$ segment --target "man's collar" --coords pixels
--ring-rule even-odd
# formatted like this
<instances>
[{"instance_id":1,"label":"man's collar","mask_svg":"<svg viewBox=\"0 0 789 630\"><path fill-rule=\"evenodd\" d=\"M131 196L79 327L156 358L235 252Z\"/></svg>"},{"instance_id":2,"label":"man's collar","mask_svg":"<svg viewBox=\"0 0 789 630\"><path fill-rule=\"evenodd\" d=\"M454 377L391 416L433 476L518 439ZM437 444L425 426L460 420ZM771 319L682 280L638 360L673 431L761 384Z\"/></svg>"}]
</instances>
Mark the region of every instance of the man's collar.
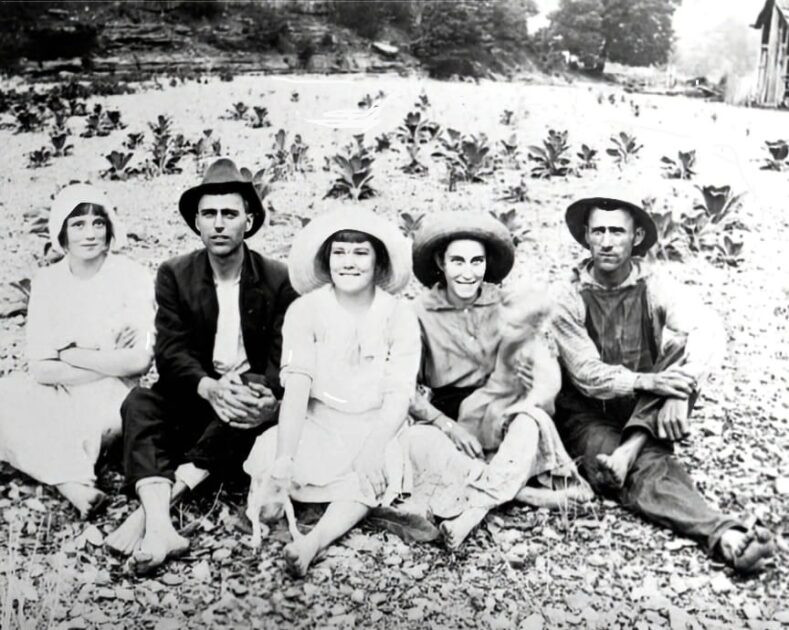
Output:
<instances>
[{"instance_id":1,"label":"man's collar","mask_svg":"<svg viewBox=\"0 0 789 630\"><path fill-rule=\"evenodd\" d=\"M594 277L592 273L592 268L593 260L590 258L586 258L579 263L573 270L573 281L579 283L580 285L605 289L616 289L634 285L640 280L649 276L651 272L650 266L642 259L637 257L631 258L632 269L630 273L624 281L615 287L606 286L598 282Z\"/></svg>"},{"instance_id":2,"label":"man's collar","mask_svg":"<svg viewBox=\"0 0 789 630\"><path fill-rule=\"evenodd\" d=\"M447 289L438 282L423 296L422 303L425 309L431 311L454 310L462 310L450 302L447 296ZM500 302L500 289L494 284L483 282L478 297L470 306L473 307L481 307L494 305Z\"/></svg>"},{"instance_id":3,"label":"man's collar","mask_svg":"<svg viewBox=\"0 0 789 630\"><path fill-rule=\"evenodd\" d=\"M243 258L240 277L241 284L256 284L259 280L259 273L255 265L253 264L249 249L246 243L242 243L243 253ZM214 277L214 273L209 258L208 251L204 248L201 253L203 271L202 276L205 283L213 286L215 282Z\"/></svg>"}]
</instances>

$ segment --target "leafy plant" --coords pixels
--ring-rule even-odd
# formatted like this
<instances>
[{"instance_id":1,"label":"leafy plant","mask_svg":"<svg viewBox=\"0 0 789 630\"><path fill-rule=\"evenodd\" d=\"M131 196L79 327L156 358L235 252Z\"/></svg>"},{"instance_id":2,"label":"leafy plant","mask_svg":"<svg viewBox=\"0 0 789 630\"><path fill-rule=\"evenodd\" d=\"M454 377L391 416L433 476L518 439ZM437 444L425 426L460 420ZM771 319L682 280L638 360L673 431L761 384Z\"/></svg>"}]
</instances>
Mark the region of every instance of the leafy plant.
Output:
<instances>
[{"instance_id":1,"label":"leafy plant","mask_svg":"<svg viewBox=\"0 0 789 630\"><path fill-rule=\"evenodd\" d=\"M505 109L500 116L500 122L502 125L509 126L513 123L514 115L514 111Z\"/></svg>"},{"instance_id":2,"label":"leafy plant","mask_svg":"<svg viewBox=\"0 0 789 630\"><path fill-rule=\"evenodd\" d=\"M378 136L375 139L376 144L374 149L376 153L382 152L391 148L391 140L390 135L386 133L383 133Z\"/></svg>"},{"instance_id":3,"label":"leafy plant","mask_svg":"<svg viewBox=\"0 0 789 630\"><path fill-rule=\"evenodd\" d=\"M86 118L86 127L81 136L86 138L98 136L107 136L112 131L117 128L122 128L126 126L116 127L109 115L103 108L101 104L97 103L94 107L93 112ZM117 115L117 124L120 124L120 113L116 111L112 113Z\"/></svg>"},{"instance_id":4,"label":"leafy plant","mask_svg":"<svg viewBox=\"0 0 789 630\"><path fill-rule=\"evenodd\" d=\"M406 144L410 143L415 144L426 143L432 139L436 133L436 126L428 120L422 116L422 112L416 111L407 114L403 123L397 128L396 135L399 140Z\"/></svg>"},{"instance_id":5,"label":"leafy plant","mask_svg":"<svg viewBox=\"0 0 789 630\"><path fill-rule=\"evenodd\" d=\"M494 167L490 155L490 148L487 137L483 132L478 135L460 136L459 132L452 130L448 130L448 136L442 140L442 149L431 155L443 159L448 169L450 190L454 190L455 182L461 180L472 183L483 183L493 173Z\"/></svg>"},{"instance_id":6,"label":"leafy plant","mask_svg":"<svg viewBox=\"0 0 789 630\"><path fill-rule=\"evenodd\" d=\"M230 119L235 120L244 120L249 110L248 106L243 102L239 101L239 102L233 104L231 108L227 110L227 114Z\"/></svg>"},{"instance_id":7,"label":"leafy plant","mask_svg":"<svg viewBox=\"0 0 789 630\"><path fill-rule=\"evenodd\" d=\"M40 149L34 150L27 154L28 158L28 168L39 168L47 166L50 164L52 155L50 151L45 147L41 147Z\"/></svg>"},{"instance_id":8,"label":"leafy plant","mask_svg":"<svg viewBox=\"0 0 789 630\"><path fill-rule=\"evenodd\" d=\"M292 91L290 97L290 101L293 102L299 102L300 96L298 92L296 91Z\"/></svg>"},{"instance_id":9,"label":"leafy plant","mask_svg":"<svg viewBox=\"0 0 789 630\"><path fill-rule=\"evenodd\" d=\"M419 95L414 105L417 109L424 112L428 110L431 106L430 100L427 95L423 90Z\"/></svg>"},{"instance_id":10,"label":"leafy plant","mask_svg":"<svg viewBox=\"0 0 789 630\"><path fill-rule=\"evenodd\" d=\"M358 201L375 196L378 192L370 185L373 178L372 167L374 159L371 151L363 145L363 136L356 136L356 145L346 147L345 154L335 154L332 158L333 165L336 178L331 187L324 197L341 198L348 198Z\"/></svg>"},{"instance_id":11,"label":"leafy plant","mask_svg":"<svg viewBox=\"0 0 789 630\"><path fill-rule=\"evenodd\" d=\"M580 161L579 168L581 170L597 170L597 155L598 151L585 144L581 144L581 150L576 154Z\"/></svg>"},{"instance_id":12,"label":"leafy plant","mask_svg":"<svg viewBox=\"0 0 789 630\"><path fill-rule=\"evenodd\" d=\"M401 169L404 173L414 175L425 175L428 171L428 167L419 160L421 150L419 144L409 144L405 147L409 157L409 163L401 167Z\"/></svg>"},{"instance_id":13,"label":"leafy plant","mask_svg":"<svg viewBox=\"0 0 789 630\"><path fill-rule=\"evenodd\" d=\"M37 107L26 105L21 105L15 110L16 126L15 133L29 133L38 131L44 126L44 119L42 111Z\"/></svg>"},{"instance_id":14,"label":"leafy plant","mask_svg":"<svg viewBox=\"0 0 789 630\"><path fill-rule=\"evenodd\" d=\"M374 102L373 97L369 94L365 94L362 98L358 103L358 107L361 109L367 109L371 108Z\"/></svg>"},{"instance_id":15,"label":"leafy plant","mask_svg":"<svg viewBox=\"0 0 789 630\"><path fill-rule=\"evenodd\" d=\"M789 156L789 143L783 140L767 141L765 143L770 157L765 159L765 163L760 169L765 170L783 171L787 165L786 161Z\"/></svg>"},{"instance_id":16,"label":"leafy plant","mask_svg":"<svg viewBox=\"0 0 789 630\"><path fill-rule=\"evenodd\" d=\"M137 172L127 167L133 156L133 152L127 152L113 151L105 156L111 167L101 173L101 177L113 180L125 180L130 176Z\"/></svg>"},{"instance_id":17,"label":"leafy plant","mask_svg":"<svg viewBox=\"0 0 789 630\"><path fill-rule=\"evenodd\" d=\"M504 150L505 155L509 158L513 159L517 156L518 150L518 144L517 135L513 133L508 138L500 140Z\"/></svg>"},{"instance_id":18,"label":"leafy plant","mask_svg":"<svg viewBox=\"0 0 789 630\"><path fill-rule=\"evenodd\" d=\"M131 133L127 134L127 138L122 145L129 150L133 151L138 147L142 145L144 137L144 133L141 132L137 133Z\"/></svg>"},{"instance_id":19,"label":"leafy plant","mask_svg":"<svg viewBox=\"0 0 789 630\"><path fill-rule=\"evenodd\" d=\"M614 158L615 162L620 168L635 158L643 147L643 145L639 144L636 138L624 132L620 132L618 136L614 136L610 137L613 147L607 149L606 153Z\"/></svg>"},{"instance_id":20,"label":"leafy plant","mask_svg":"<svg viewBox=\"0 0 789 630\"><path fill-rule=\"evenodd\" d=\"M52 155L56 157L68 156L73 150L73 144L67 144L68 134L66 133L60 133L55 135L51 135L50 137L54 150Z\"/></svg>"},{"instance_id":21,"label":"leafy plant","mask_svg":"<svg viewBox=\"0 0 789 630\"><path fill-rule=\"evenodd\" d=\"M268 110L266 107L258 106L254 106L253 109L255 117L251 122L251 126L254 128L259 128L270 127L271 123L268 118Z\"/></svg>"},{"instance_id":22,"label":"leafy plant","mask_svg":"<svg viewBox=\"0 0 789 630\"><path fill-rule=\"evenodd\" d=\"M718 260L729 266L737 266L744 261L742 254L744 243L741 237L736 236L724 233L716 244L717 256Z\"/></svg>"},{"instance_id":23,"label":"leafy plant","mask_svg":"<svg viewBox=\"0 0 789 630\"><path fill-rule=\"evenodd\" d=\"M547 137L543 142L543 147L533 146L528 147L529 157L535 164L530 171L531 177L547 179L558 176L559 177L565 176L571 172L570 159L566 155L569 150L569 146L567 142L568 130L558 131L550 129Z\"/></svg>"},{"instance_id":24,"label":"leafy plant","mask_svg":"<svg viewBox=\"0 0 789 630\"><path fill-rule=\"evenodd\" d=\"M667 178L689 180L696 174L694 170L696 150L686 152L679 151L677 160L676 161L666 156L661 157L661 161L664 165L664 172Z\"/></svg>"},{"instance_id":25,"label":"leafy plant","mask_svg":"<svg viewBox=\"0 0 789 630\"><path fill-rule=\"evenodd\" d=\"M399 227L405 236L410 237L419 229L425 216L424 213L413 214L409 212L401 212L399 216Z\"/></svg>"},{"instance_id":26,"label":"leafy plant","mask_svg":"<svg viewBox=\"0 0 789 630\"><path fill-rule=\"evenodd\" d=\"M690 249L695 252L714 249L722 233L740 226L733 220L733 216L742 206L742 194L738 195L732 194L730 186L708 186L696 187L702 194L702 201L695 202L692 214L682 215L682 226L686 233Z\"/></svg>"},{"instance_id":27,"label":"leafy plant","mask_svg":"<svg viewBox=\"0 0 789 630\"><path fill-rule=\"evenodd\" d=\"M121 122L121 112L118 110L106 110L106 126L111 130L118 130L126 128L127 125Z\"/></svg>"},{"instance_id":28,"label":"leafy plant","mask_svg":"<svg viewBox=\"0 0 789 630\"><path fill-rule=\"evenodd\" d=\"M85 101L81 101L75 98L72 98L67 100L69 115L72 116L82 117L87 115L87 105Z\"/></svg>"},{"instance_id":29,"label":"leafy plant","mask_svg":"<svg viewBox=\"0 0 789 630\"><path fill-rule=\"evenodd\" d=\"M522 177L518 184L507 187L503 193L499 200L506 201L513 203L522 203L528 200L528 188L525 181Z\"/></svg>"},{"instance_id":30,"label":"leafy plant","mask_svg":"<svg viewBox=\"0 0 789 630\"><path fill-rule=\"evenodd\" d=\"M519 246L528 236L530 229L522 224L518 216L518 212L514 207L508 210L499 212L490 211L490 214L504 225L509 231L512 237L515 247Z\"/></svg>"},{"instance_id":31,"label":"leafy plant","mask_svg":"<svg viewBox=\"0 0 789 630\"><path fill-rule=\"evenodd\" d=\"M660 210L655 209L655 198L651 197L642 201L643 206L655 223L657 232L657 243L648 251L648 256L653 259L682 261L687 251L687 239L681 223L675 220L671 209L667 208Z\"/></svg>"},{"instance_id":32,"label":"leafy plant","mask_svg":"<svg viewBox=\"0 0 789 630\"><path fill-rule=\"evenodd\" d=\"M150 157L145 164L145 171L149 177L167 174L180 173L182 170L178 164L183 156L191 150L191 146L184 138L182 134L173 135L171 118L165 115L159 115L156 121L147 123L153 135L150 151Z\"/></svg>"},{"instance_id":33,"label":"leafy plant","mask_svg":"<svg viewBox=\"0 0 789 630\"><path fill-rule=\"evenodd\" d=\"M307 155L309 147L303 141L300 134L295 134L293 142L288 147L287 142L287 132L283 129L279 129L275 135L272 150L267 156L271 161L269 167L272 171L273 181L287 178L299 173L304 173L312 170L312 164Z\"/></svg>"}]
</instances>

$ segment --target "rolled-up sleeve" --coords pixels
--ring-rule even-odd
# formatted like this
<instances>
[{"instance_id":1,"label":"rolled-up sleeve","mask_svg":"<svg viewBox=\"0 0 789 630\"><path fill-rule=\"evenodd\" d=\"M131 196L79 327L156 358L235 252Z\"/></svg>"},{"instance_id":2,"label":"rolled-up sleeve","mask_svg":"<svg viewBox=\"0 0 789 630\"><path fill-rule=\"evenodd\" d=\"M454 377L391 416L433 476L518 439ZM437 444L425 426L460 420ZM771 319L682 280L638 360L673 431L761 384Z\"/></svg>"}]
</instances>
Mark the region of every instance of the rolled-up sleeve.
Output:
<instances>
[{"instance_id":1,"label":"rolled-up sleeve","mask_svg":"<svg viewBox=\"0 0 789 630\"><path fill-rule=\"evenodd\" d=\"M623 366L607 364L603 361L597 348L588 333L585 323L585 306L583 300L573 285L562 287L557 296L553 332L559 351L560 360L565 367L573 384L584 394L591 397L604 400L632 394L634 390L637 373Z\"/></svg>"},{"instance_id":2,"label":"rolled-up sleeve","mask_svg":"<svg viewBox=\"0 0 789 630\"><path fill-rule=\"evenodd\" d=\"M294 301L287 310L282 327L282 348L280 378L281 384L285 386L288 375L295 374L302 374L314 380L316 365L316 338L309 303L305 298L299 298Z\"/></svg>"}]
</instances>

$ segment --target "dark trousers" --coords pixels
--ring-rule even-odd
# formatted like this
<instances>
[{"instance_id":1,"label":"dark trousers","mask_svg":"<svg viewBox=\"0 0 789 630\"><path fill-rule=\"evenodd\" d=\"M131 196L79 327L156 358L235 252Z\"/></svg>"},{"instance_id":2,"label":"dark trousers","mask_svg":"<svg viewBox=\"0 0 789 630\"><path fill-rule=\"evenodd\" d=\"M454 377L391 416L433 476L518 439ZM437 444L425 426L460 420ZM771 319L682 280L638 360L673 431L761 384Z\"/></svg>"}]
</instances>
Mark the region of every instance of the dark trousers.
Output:
<instances>
[{"instance_id":1,"label":"dark trousers","mask_svg":"<svg viewBox=\"0 0 789 630\"><path fill-rule=\"evenodd\" d=\"M619 501L624 507L652 521L693 539L706 546L711 553L715 550L722 534L732 526L743 527L741 520L725 516L711 507L697 489L684 466L674 456L672 443L657 438L657 417L662 405L662 398L649 394L604 401L586 397L566 384L557 401L556 423L569 454L579 460L580 469L597 492ZM613 493L597 485L598 454L611 454L634 429L642 429L648 433L647 440L629 473L624 486ZM661 371L681 360L684 348L680 346L671 349L658 359L653 371ZM691 410L696 397L689 401Z\"/></svg>"},{"instance_id":2,"label":"dark trousers","mask_svg":"<svg viewBox=\"0 0 789 630\"><path fill-rule=\"evenodd\" d=\"M136 482L147 477L160 476L175 481L174 472L180 464L191 463L214 474L227 475L239 472L257 437L268 425L247 430L234 428L221 421L208 403L197 395L181 396L136 386L128 395L122 404L124 468L128 490L133 489Z\"/></svg>"}]
</instances>

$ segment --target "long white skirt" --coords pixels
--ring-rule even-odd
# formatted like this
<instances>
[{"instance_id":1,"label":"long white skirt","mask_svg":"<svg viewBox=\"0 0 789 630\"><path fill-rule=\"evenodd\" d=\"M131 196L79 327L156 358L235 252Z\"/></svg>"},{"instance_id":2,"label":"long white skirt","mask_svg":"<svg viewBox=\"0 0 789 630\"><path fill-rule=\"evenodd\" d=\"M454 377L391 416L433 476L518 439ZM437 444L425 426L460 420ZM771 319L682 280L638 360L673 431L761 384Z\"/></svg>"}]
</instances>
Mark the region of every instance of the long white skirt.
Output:
<instances>
[{"instance_id":1,"label":"long white skirt","mask_svg":"<svg viewBox=\"0 0 789 630\"><path fill-rule=\"evenodd\" d=\"M56 387L37 383L29 374L16 373L0 379L0 459L42 483L53 485L69 482L91 484L95 482L95 467L102 445L121 433L120 407L130 388L119 378L108 377L81 385Z\"/></svg>"}]
</instances>

